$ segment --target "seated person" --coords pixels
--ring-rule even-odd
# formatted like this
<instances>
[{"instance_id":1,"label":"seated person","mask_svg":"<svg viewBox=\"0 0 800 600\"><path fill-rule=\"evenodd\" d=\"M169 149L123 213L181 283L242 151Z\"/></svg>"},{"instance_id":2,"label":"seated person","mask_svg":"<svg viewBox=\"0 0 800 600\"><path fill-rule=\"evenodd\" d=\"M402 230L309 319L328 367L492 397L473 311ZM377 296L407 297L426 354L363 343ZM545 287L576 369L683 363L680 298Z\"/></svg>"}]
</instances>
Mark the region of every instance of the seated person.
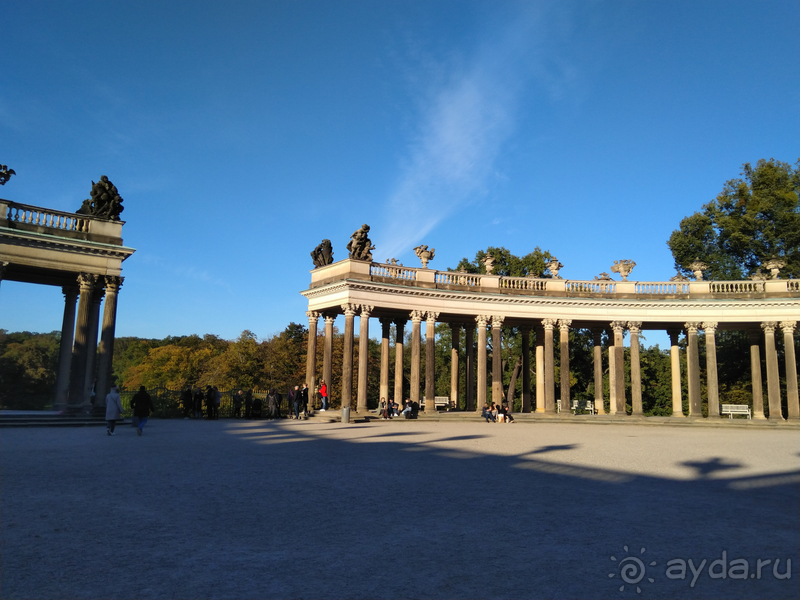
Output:
<instances>
[{"instance_id":1,"label":"seated person","mask_svg":"<svg viewBox=\"0 0 800 600\"><path fill-rule=\"evenodd\" d=\"M495 418L492 414L489 408L488 404L484 404L481 415L485 419L487 423L490 422L494 422Z\"/></svg>"},{"instance_id":2,"label":"seated person","mask_svg":"<svg viewBox=\"0 0 800 600\"><path fill-rule=\"evenodd\" d=\"M398 403L392 400L391 403L392 416L399 416L399 407Z\"/></svg>"},{"instance_id":3,"label":"seated person","mask_svg":"<svg viewBox=\"0 0 800 600\"><path fill-rule=\"evenodd\" d=\"M502 408L506 423L513 423L514 419L509 409L508 405L504 404Z\"/></svg>"},{"instance_id":4,"label":"seated person","mask_svg":"<svg viewBox=\"0 0 800 600\"><path fill-rule=\"evenodd\" d=\"M412 410L411 403L410 399L406 399L404 408L400 414L404 416L405 418L409 418L409 416Z\"/></svg>"},{"instance_id":5,"label":"seated person","mask_svg":"<svg viewBox=\"0 0 800 600\"><path fill-rule=\"evenodd\" d=\"M385 420L391 419L393 416L393 412L392 407L393 403L392 399L385 402L382 413L382 418Z\"/></svg>"}]
</instances>

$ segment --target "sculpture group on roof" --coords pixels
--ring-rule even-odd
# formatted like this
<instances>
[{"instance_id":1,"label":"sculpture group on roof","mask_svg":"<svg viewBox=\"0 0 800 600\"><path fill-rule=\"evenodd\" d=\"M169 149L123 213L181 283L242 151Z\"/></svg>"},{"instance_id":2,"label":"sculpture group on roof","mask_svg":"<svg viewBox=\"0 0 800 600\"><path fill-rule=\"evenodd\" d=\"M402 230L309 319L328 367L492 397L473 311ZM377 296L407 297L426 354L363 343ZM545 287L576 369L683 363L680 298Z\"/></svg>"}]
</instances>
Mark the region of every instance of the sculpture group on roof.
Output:
<instances>
[{"instance_id":1,"label":"sculpture group on roof","mask_svg":"<svg viewBox=\"0 0 800 600\"><path fill-rule=\"evenodd\" d=\"M370 229L369 225L365 224L362 227L353 233L346 247L349 252L349 258L352 259L366 261L373 261L372 252L375 248L368 236Z\"/></svg>"},{"instance_id":2,"label":"sculpture group on roof","mask_svg":"<svg viewBox=\"0 0 800 600\"><path fill-rule=\"evenodd\" d=\"M81 207L75 212L78 214L84 214L110 220L120 220L119 216L124 209L122 205L123 200L120 196L116 187L105 175L102 175L99 182L92 182L91 199L84 200Z\"/></svg>"},{"instance_id":3,"label":"sculpture group on roof","mask_svg":"<svg viewBox=\"0 0 800 600\"><path fill-rule=\"evenodd\" d=\"M325 266L333 263L333 254L332 245L329 239L323 239L322 241L311 253L312 260L315 268Z\"/></svg>"}]
</instances>

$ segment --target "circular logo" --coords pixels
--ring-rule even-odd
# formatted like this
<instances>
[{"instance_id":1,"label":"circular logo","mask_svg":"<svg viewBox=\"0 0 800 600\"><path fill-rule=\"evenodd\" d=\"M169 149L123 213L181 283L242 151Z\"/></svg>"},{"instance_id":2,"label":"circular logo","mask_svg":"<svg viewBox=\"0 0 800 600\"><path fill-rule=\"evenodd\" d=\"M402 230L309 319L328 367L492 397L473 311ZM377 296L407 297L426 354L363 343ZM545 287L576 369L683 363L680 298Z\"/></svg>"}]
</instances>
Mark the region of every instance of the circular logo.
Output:
<instances>
[{"instance_id":1,"label":"circular logo","mask_svg":"<svg viewBox=\"0 0 800 600\"><path fill-rule=\"evenodd\" d=\"M610 556L610 560L617 562L618 569L618 573L613 572L608 574L608 578L615 578L618 574L624 583L619 587L619 591L624 591L626 583L635 587L636 592L640 594L642 590L637 584L645 578L646 574L646 566L643 560L636 556L632 556L628 555L628 545L622 547L626 551L626 556L619 560L614 555ZM640 556L644 554L646 550L643 546L640 550ZM649 566L655 566L658 562L650 561ZM655 581L651 576L646 579L651 583Z\"/></svg>"}]
</instances>

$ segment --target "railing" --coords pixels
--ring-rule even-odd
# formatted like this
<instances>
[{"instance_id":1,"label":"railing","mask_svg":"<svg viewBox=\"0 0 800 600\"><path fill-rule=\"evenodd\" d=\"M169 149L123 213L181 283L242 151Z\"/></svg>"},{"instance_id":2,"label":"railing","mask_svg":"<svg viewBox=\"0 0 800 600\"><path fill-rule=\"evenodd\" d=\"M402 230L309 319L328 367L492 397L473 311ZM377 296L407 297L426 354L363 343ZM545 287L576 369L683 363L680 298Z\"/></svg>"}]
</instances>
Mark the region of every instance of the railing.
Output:
<instances>
[{"instance_id":1,"label":"railing","mask_svg":"<svg viewBox=\"0 0 800 600\"><path fill-rule=\"evenodd\" d=\"M503 289L508 289L532 291L537 291L542 292L546 291L547 280L528 277L501 277L499 284L499 287Z\"/></svg>"},{"instance_id":2,"label":"railing","mask_svg":"<svg viewBox=\"0 0 800 600\"><path fill-rule=\"evenodd\" d=\"M611 294L615 293L616 287L616 282L610 281L565 281L565 291L572 293L583 293L606 294Z\"/></svg>"},{"instance_id":3,"label":"railing","mask_svg":"<svg viewBox=\"0 0 800 600\"><path fill-rule=\"evenodd\" d=\"M399 266L379 264L373 263L370 268L370 275L387 278L408 281L414 281L417 279L416 275L417 269Z\"/></svg>"},{"instance_id":4,"label":"railing","mask_svg":"<svg viewBox=\"0 0 800 600\"><path fill-rule=\"evenodd\" d=\"M709 292L716 294L731 294L754 293L759 293L764 292L765 284L763 281L727 281L723 282L709 282Z\"/></svg>"},{"instance_id":5,"label":"railing","mask_svg":"<svg viewBox=\"0 0 800 600\"><path fill-rule=\"evenodd\" d=\"M787 283L787 291L792 292L800 292L800 280L788 280Z\"/></svg>"},{"instance_id":6,"label":"railing","mask_svg":"<svg viewBox=\"0 0 800 600\"><path fill-rule=\"evenodd\" d=\"M480 287L480 275L455 272L436 272L434 279L437 284L450 285L456 285L476 287Z\"/></svg>"},{"instance_id":7,"label":"railing","mask_svg":"<svg viewBox=\"0 0 800 600\"><path fill-rule=\"evenodd\" d=\"M664 295L687 294L689 293L689 283L684 283L671 282L667 283L635 283L635 294L652 295Z\"/></svg>"},{"instance_id":8,"label":"railing","mask_svg":"<svg viewBox=\"0 0 800 600\"><path fill-rule=\"evenodd\" d=\"M46 227L66 231L89 232L89 219L75 214L16 203L8 202L8 213L4 216L9 222Z\"/></svg>"}]
</instances>

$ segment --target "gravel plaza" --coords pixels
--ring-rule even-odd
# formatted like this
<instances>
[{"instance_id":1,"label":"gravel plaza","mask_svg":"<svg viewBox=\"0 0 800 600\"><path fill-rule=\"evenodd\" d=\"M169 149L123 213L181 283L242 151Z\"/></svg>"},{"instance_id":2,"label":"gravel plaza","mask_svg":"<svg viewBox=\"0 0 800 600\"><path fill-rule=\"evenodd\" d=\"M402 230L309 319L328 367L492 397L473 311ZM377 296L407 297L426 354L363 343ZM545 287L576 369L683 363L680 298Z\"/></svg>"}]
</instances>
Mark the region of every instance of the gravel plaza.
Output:
<instances>
[{"instance_id":1,"label":"gravel plaza","mask_svg":"<svg viewBox=\"0 0 800 600\"><path fill-rule=\"evenodd\" d=\"M4 429L0 435L0 596L10 598L797 598L800 537L800 446L796 430L535 423L498 426L481 422L378 421L364 424L222 420L196 421L150 419L141 437L129 426L118 427L115 438L98 427Z\"/></svg>"}]
</instances>

